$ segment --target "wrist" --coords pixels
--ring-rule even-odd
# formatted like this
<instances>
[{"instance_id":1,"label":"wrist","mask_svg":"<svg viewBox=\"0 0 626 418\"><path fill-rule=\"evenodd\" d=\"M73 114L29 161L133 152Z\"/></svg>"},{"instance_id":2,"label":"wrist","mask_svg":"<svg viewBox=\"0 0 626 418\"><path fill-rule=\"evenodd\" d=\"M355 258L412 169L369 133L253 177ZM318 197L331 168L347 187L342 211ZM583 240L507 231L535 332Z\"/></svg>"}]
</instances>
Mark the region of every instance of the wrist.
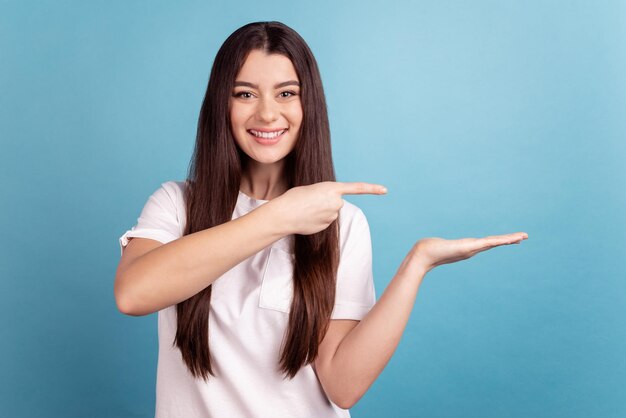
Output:
<instances>
[{"instance_id":1,"label":"wrist","mask_svg":"<svg viewBox=\"0 0 626 418\"><path fill-rule=\"evenodd\" d=\"M424 260L412 251L405 257L399 269L400 270L407 273L412 276L418 276L421 278L425 276L431 269Z\"/></svg>"},{"instance_id":2,"label":"wrist","mask_svg":"<svg viewBox=\"0 0 626 418\"><path fill-rule=\"evenodd\" d=\"M277 200L279 198L275 198L264 204L258 208L262 215L264 222L279 239L286 236L294 234L287 219L288 219L288 215L282 212L282 207Z\"/></svg>"},{"instance_id":3,"label":"wrist","mask_svg":"<svg viewBox=\"0 0 626 418\"><path fill-rule=\"evenodd\" d=\"M408 267L412 270L424 275L434 268L430 265L427 260L423 258L414 246L407 256L407 260L406 263Z\"/></svg>"}]
</instances>

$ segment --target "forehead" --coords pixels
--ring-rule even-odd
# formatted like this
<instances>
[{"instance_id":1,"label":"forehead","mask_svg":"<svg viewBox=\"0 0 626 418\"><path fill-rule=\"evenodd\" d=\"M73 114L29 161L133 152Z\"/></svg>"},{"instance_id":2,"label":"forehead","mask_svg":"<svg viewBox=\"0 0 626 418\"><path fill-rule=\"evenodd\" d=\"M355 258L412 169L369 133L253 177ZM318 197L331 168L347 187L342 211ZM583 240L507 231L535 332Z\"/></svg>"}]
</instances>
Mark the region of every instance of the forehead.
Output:
<instances>
[{"instance_id":1,"label":"forehead","mask_svg":"<svg viewBox=\"0 0 626 418\"><path fill-rule=\"evenodd\" d=\"M299 80L294 66L289 58L283 55L274 53L268 54L260 50L252 50L248 55L236 78L236 81L247 81L261 86L265 84L269 85L273 85L277 82L292 80Z\"/></svg>"}]
</instances>

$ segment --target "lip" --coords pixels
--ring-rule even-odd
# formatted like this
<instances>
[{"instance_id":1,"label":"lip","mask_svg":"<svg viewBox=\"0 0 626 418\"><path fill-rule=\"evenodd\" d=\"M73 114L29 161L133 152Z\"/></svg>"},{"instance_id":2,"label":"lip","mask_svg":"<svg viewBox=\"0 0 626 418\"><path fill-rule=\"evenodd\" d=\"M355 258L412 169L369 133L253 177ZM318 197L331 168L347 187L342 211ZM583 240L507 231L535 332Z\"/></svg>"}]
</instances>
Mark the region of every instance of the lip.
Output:
<instances>
[{"instance_id":1,"label":"lip","mask_svg":"<svg viewBox=\"0 0 626 418\"><path fill-rule=\"evenodd\" d=\"M273 129L265 128L251 128L246 130L248 130L248 131L252 130L260 132L269 133L275 132L283 130L287 130L289 128L271 128Z\"/></svg>"},{"instance_id":2,"label":"lip","mask_svg":"<svg viewBox=\"0 0 626 418\"><path fill-rule=\"evenodd\" d=\"M285 129L284 130L284 132L280 135L274 138L264 138L258 137L249 132L249 129L247 132L256 142L262 145L273 145L279 142L282 138L288 131L289 130ZM271 131L254 129L252 129L256 131L269 132L274 132L283 130L282 128L277 130Z\"/></svg>"}]
</instances>

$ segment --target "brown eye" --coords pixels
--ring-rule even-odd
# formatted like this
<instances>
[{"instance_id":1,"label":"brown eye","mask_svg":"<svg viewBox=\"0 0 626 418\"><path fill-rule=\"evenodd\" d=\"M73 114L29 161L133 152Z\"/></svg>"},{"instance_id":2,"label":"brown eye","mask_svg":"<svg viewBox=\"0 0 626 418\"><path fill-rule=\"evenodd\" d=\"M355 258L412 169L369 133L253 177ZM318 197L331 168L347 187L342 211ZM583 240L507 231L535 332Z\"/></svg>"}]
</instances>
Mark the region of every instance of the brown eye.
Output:
<instances>
[{"instance_id":1,"label":"brown eye","mask_svg":"<svg viewBox=\"0 0 626 418\"><path fill-rule=\"evenodd\" d=\"M281 97L286 98L287 98L298 95L295 92L291 91L285 91L280 93Z\"/></svg>"},{"instance_id":2,"label":"brown eye","mask_svg":"<svg viewBox=\"0 0 626 418\"><path fill-rule=\"evenodd\" d=\"M238 98L246 98L246 99L251 97L251 93L249 92L245 92L245 91L243 92L236 93L232 96Z\"/></svg>"}]
</instances>

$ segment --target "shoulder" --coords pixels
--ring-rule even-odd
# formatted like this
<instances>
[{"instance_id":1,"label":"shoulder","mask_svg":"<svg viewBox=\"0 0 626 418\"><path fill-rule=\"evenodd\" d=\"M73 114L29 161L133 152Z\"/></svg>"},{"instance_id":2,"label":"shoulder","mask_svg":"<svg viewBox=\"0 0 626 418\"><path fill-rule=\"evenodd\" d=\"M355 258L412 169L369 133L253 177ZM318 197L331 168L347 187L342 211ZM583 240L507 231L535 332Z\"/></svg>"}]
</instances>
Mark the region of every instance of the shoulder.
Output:
<instances>
[{"instance_id":1,"label":"shoulder","mask_svg":"<svg viewBox=\"0 0 626 418\"><path fill-rule=\"evenodd\" d=\"M159 188L155 191L154 196L160 199L165 199L169 200L171 204L175 205L177 207L184 206L184 199L185 195L186 181L172 180L161 183Z\"/></svg>"},{"instance_id":2,"label":"shoulder","mask_svg":"<svg viewBox=\"0 0 626 418\"><path fill-rule=\"evenodd\" d=\"M160 187L169 195L173 197L183 194L186 186L186 181L174 180L169 180L161 183Z\"/></svg>"},{"instance_id":3,"label":"shoulder","mask_svg":"<svg viewBox=\"0 0 626 418\"><path fill-rule=\"evenodd\" d=\"M340 242L342 250L348 241L369 241L370 235L369 225L366 216L360 207L344 199L344 204L340 211L339 216Z\"/></svg>"},{"instance_id":4,"label":"shoulder","mask_svg":"<svg viewBox=\"0 0 626 418\"><path fill-rule=\"evenodd\" d=\"M184 195L186 181L170 180L161 183L157 190L151 195L150 200L154 203L152 207L160 212L166 212L180 221L184 219L186 210L185 203L185 193Z\"/></svg>"},{"instance_id":5,"label":"shoulder","mask_svg":"<svg viewBox=\"0 0 626 418\"><path fill-rule=\"evenodd\" d=\"M363 211L356 205L344 199L344 204L340 211L340 226L344 224L348 225L356 220L363 220L360 218L365 218Z\"/></svg>"}]
</instances>

